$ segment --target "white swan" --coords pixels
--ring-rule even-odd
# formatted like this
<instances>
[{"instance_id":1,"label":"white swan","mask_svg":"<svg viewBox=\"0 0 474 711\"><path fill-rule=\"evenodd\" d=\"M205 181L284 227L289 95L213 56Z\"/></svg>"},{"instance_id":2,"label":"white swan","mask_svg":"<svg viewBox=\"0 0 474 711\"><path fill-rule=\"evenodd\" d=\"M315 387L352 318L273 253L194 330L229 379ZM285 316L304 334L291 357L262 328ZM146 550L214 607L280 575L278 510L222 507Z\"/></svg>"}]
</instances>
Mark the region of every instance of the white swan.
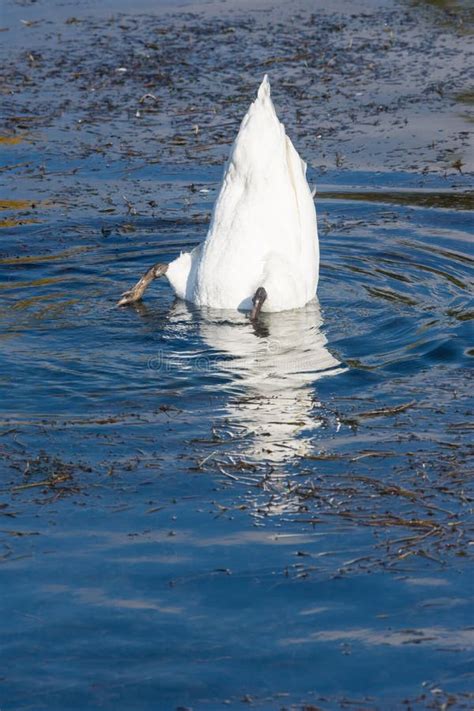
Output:
<instances>
[{"instance_id":1,"label":"white swan","mask_svg":"<svg viewBox=\"0 0 474 711\"><path fill-rule=\"evenodd\" d=\"M125 305L139 300L152 280L165 274L179 297L199 305L220 309L251 310L254 319L261 310L275 312L302 307L316 295L319 267L319 249L315 205L306 177L306 165L300 158L277 116L271 99L269 81L266 75L254 100L244 118L230 154L206 239L203 243L190 252L183 253L169 265L159 264L152 267L131 290L124 293L118 305Z\"/></svg>"}]
</instances>

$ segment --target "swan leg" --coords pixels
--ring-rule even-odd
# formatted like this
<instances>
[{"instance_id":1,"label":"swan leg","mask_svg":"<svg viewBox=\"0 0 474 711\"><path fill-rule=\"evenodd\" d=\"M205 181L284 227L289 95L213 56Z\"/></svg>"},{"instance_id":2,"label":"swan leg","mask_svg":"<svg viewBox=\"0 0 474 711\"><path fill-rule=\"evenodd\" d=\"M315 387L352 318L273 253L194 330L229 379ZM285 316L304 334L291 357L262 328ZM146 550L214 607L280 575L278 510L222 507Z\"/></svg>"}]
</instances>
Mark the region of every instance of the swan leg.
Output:
<instances>
[{"instance_id":1,"label":"swan leg","mask_svg":"<svg viewBox=\"0 0 474 711\"><path fill-rule=\"evenodd\" d=\"M256 291L252 299L253 306L250 317L251 321L256 320L267 297L267 293L264 287L259 287Z\"/></svg>"},{"instance_id":2,"label":"swan leg","mask_svg":"<svg viewBox=\"0 0 474 711\"><path fill-rule=\"evenodd\" d=\"M153 280L162 276L165 274L168 268L168 264L158 263L147 270L147 271L135 285L133 288L123 293L120 300L118 301L117 306L124 306L141 300L142 296L149 285Z\"/></svg>"}]
</instances>

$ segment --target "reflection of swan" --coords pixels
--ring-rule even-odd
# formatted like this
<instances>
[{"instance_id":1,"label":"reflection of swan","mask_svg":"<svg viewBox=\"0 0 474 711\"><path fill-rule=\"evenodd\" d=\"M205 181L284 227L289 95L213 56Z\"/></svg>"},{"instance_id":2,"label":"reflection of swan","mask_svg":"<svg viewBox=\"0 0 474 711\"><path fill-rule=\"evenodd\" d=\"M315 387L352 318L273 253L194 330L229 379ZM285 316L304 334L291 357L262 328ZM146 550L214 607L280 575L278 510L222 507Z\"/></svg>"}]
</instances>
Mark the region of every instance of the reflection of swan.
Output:
<instances>
[{"instance_id":1,"label":"reflection of swan","mask_svg":"<svg viewBox=\"0 0 474 711\"><path fill-rule=\"evenodd\" d=\"M242 123L230 155L208 233L204 243L189 253L183 253L169 264L158 264L150 268L135 286L123 295L118 305L125 305L139 300L152 280L166 274L178 297L199 305L222 309L252 309L253 318L261 311L275 312L302 307L314 298L318 281L319 255L316 216L313 198L306 179L306 166L293 146L277 116L270 95L270 85L266 75Z\"/></svg>"},{"instance_id":2,"label":"reflection of swan","mask_svg":"<svg viewBox=\"0 0 474 711\"><path fill-rule=\"evenodd\" d=\"M321 425L315 412L315 395L312 385L321 377L342 372L343 368L337 359L326 348L327 340L320 330L322 320L318 302L314 300L303 308L278 314L266 314L256 327L241 314L200 308L198 321L200 334L207 345L213 349L215 356L211 360L211 367L232 377L231 394L225 407L225 413L230 425L244 435L240 452L257 459L263 455L267 461L280 462L309 450L313 431ZM170 317L171 322L193 321L192 313L184 302L177 302Z\"/></svg>"}]
</instances>

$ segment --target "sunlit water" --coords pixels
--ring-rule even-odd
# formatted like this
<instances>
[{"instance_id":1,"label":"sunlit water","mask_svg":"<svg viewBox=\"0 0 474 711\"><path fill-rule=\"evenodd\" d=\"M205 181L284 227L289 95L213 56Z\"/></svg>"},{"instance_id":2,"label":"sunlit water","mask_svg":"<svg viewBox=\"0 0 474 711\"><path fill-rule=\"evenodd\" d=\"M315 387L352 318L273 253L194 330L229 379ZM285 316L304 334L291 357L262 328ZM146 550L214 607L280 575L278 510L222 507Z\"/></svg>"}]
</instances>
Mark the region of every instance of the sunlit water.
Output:
<instances>
[{"instance_id":1,"label":"sunlit water","mask_svg":"<svg viewBox=\"0 0 474 711\"><path fill-rule=\"evenodd\" d=\"M299 311L265 315L254 325L242 314L204 310L175 300L165 278L154 283L136 308L117 309L117 298L155 261L169 261L204 238L221 174L221 160L200 152L201 144L164 143L158 165L145 159L157 149L148 141L161 124L153 112L134 122L115 115L90 119L80 106L74 131L65 101L58 119L0 142L1 168L10 179L0 194L0 451L1 455L0 558L2 621L1 711L240 709L248 704L261 709L341 708L396 709L408 698L411 708L472 708L474 634L472 624L472 472L468 464L472 437L472 195L468 176L453 168L444 176L401 171L310 170L310 183L315 184L322 259L318 299ZM166 112L189 124L184 100L172 87ZM42 17L43 4L8 4L13 17ZM42 60L30 60L47 74L47 49ZM113 132L114 147L98 153ZM64 3L59 18L69 17L73 9ZM228 142L232 126L217 127ZM58 84L50 96L67 98ZM46 88L38 81L39 96L46 102ZM101 65L93 81L105 81ZM71 22L64 32L82 31Z\"/></svg>"}]
</instances>

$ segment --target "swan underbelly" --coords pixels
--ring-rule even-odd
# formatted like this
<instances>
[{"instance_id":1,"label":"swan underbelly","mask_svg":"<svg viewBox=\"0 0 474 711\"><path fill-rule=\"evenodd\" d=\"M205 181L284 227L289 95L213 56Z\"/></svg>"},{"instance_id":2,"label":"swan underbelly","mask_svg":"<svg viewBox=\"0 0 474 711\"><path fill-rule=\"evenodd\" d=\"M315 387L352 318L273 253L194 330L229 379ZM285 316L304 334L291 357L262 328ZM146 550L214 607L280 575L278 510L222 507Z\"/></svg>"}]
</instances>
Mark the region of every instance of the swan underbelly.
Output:
<instances>
[{"instance_id":1,"label":"swan underbelly","mask_svg":"<svg viewBox=\"0 0 474 711\"><path fill-rule=\"evenodd\" d=\"M319 260L316 217L313 200L305 179L296 188L284 153L282 161L267 172L272 178L242 176L232 170L228 176L216 206L212 224L203 247L196 273L192 299L195 303L216 308L251 309L251 300L257 289L263 285L268 295L262 310L277 311L301 307L314 297L316 292ZM298 159L300 172L304 169Z\"/></svg>"},{"instance_id":2,"label":"swan underbelly","mask_svg":"<svg viewBox=\"0 0 474 711\"><path fill-rule=\"evenodd\" d=\"M317 284L308 282L307 276L299 261L275 251L268 251L257 254L251 249L247 256L244 250L230 250L224 255L215 254L200 263L198 270L199 277L196 282L191 300L198 305L214 308L248 310L252 308L252 298L258 288L263 285L267 293L267 298L263 306L263 311L279 311L301 307L314 297Z\"/></svg>"}]
</instances>

